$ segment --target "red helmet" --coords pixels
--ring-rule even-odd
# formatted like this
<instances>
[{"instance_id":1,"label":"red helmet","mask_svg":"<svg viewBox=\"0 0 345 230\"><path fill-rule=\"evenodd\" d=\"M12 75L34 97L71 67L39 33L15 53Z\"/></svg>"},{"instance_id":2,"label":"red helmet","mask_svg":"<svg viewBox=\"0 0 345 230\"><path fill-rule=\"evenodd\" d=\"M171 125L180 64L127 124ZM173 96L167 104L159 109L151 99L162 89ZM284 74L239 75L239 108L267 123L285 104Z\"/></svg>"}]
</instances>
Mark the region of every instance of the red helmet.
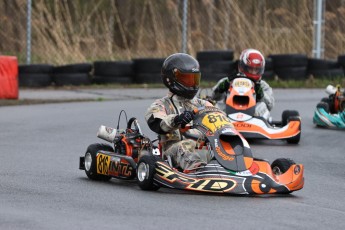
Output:
<instances>
[{"instance_id":1,"label":"red helmet","mask_svg":"<svg viewBox=\"0 0 345 230\"><path fill-rule=\"evenodd\" d=\"M245 49L247 50L243 50L240 56L239 64L238 68L240 72L244 74L249 78L256 82L257 81L261 79L261 77L264 72L265 64L265 59L263 55L258 50L252 49Z\"/></svg>"}]
</instances>

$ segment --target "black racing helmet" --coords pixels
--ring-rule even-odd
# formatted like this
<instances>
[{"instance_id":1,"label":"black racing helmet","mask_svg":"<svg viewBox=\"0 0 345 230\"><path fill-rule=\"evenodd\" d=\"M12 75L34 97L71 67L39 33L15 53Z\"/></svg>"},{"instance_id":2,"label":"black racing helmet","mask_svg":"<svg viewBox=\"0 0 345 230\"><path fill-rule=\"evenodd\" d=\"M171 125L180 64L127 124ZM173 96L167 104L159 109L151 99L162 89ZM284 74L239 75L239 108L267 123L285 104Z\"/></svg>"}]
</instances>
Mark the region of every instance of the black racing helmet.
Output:
<instances>
[{"instance_id":1,"label":"black racing helmet","mask_svg":"<svg viewBox=\"0 0 345 230\"><path fill-rule=\"evenodd\" d=\"M166 58L164 62L162 67L161 74L163 82L168 89L173 93L179 96L184 97L188 99L192 99L197 93L199 89L199 87L201 76L199 65L198 61L190 55L183 53L176 53Z\"/></svg>"}]
</instances>

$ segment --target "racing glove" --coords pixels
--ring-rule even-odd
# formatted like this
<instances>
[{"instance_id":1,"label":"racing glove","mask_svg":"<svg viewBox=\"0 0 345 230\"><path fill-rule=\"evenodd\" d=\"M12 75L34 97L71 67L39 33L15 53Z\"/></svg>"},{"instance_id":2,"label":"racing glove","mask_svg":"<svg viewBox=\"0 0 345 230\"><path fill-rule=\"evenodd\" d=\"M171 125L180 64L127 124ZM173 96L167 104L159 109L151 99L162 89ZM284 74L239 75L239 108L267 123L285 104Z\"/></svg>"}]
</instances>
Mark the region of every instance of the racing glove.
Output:
<instances>
[{"instance_id":1,"label":"racing glove","mask_svg":"<svg viewBox=\"0 0 345 230\"><path fill-rule=\"evenodd\" d=\"M224 81L220 83L216 91L218 91L218 93L222 93L226 92L229 88L230 87L230 83L228 79L225 79Z\"/></svg>"},{"instance_id":2,"label":"racing glove","mask_svg":"<svg viewBox=\"0 0 345 230\"><path fill-rule=\"evenodd\" d=\"M194 118L194 113L190 111L185 111L179 115L175 115L177 116L174 118L174 124L177 126L182 126L180 127L184 128L186 124L190 123Z\"/></svg>"},{"instance_id":3,"label":"racing glove","mask_svg":"<svg viewBox=\"0 0 345 230\"><path fill-rule=\"evenodd\" d=\"M254 87L256 94L256 101L257 101L261 100L264 96L264 93L260 83L258 82L259 83L255 83L255 89Z\"/></svg>"}]
</instances>

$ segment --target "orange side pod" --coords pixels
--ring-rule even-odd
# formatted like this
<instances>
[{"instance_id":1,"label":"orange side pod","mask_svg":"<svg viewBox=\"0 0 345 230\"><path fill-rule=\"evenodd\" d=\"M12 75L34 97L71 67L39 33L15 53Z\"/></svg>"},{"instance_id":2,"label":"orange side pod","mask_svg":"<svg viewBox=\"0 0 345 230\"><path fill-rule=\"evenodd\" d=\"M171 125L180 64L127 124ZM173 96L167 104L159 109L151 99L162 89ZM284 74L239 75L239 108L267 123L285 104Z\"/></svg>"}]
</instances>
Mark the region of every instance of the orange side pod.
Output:
<instances>
[{"instance_id":1,"label":"orange side pod","mask_svg":"<svg viewBox=\"0 0 345 230\"><path fill-rule=\"evenodd\" d=\"M17 58L13 56L0 56L0 99L18 99L18 65Z\"/></svg>"}]
</instances>

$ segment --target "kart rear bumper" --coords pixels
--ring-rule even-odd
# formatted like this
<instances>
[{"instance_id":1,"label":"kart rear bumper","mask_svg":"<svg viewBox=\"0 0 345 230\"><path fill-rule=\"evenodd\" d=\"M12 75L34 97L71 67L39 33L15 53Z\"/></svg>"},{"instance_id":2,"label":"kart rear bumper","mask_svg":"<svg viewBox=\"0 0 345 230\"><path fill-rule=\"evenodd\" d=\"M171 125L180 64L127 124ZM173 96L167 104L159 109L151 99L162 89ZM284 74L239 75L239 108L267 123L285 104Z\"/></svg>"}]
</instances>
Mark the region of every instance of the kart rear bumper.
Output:
<instances>
[{"instance_id":1,"label":"kart rear bumper","mask_svg":"<svg viewBox=\"0 0 345 230\"><path fill-rule=\"evenodd\" d=\"M285 139L294 137L300 134L301 130L301 121L299 118L289 121L287 125L283 126L272 126L266 121L262 119L258 118L253 118L247 121L238 121L232 120L233 123L236 129L246 138L270 139Z\"/></svg>"}]
</instances>

